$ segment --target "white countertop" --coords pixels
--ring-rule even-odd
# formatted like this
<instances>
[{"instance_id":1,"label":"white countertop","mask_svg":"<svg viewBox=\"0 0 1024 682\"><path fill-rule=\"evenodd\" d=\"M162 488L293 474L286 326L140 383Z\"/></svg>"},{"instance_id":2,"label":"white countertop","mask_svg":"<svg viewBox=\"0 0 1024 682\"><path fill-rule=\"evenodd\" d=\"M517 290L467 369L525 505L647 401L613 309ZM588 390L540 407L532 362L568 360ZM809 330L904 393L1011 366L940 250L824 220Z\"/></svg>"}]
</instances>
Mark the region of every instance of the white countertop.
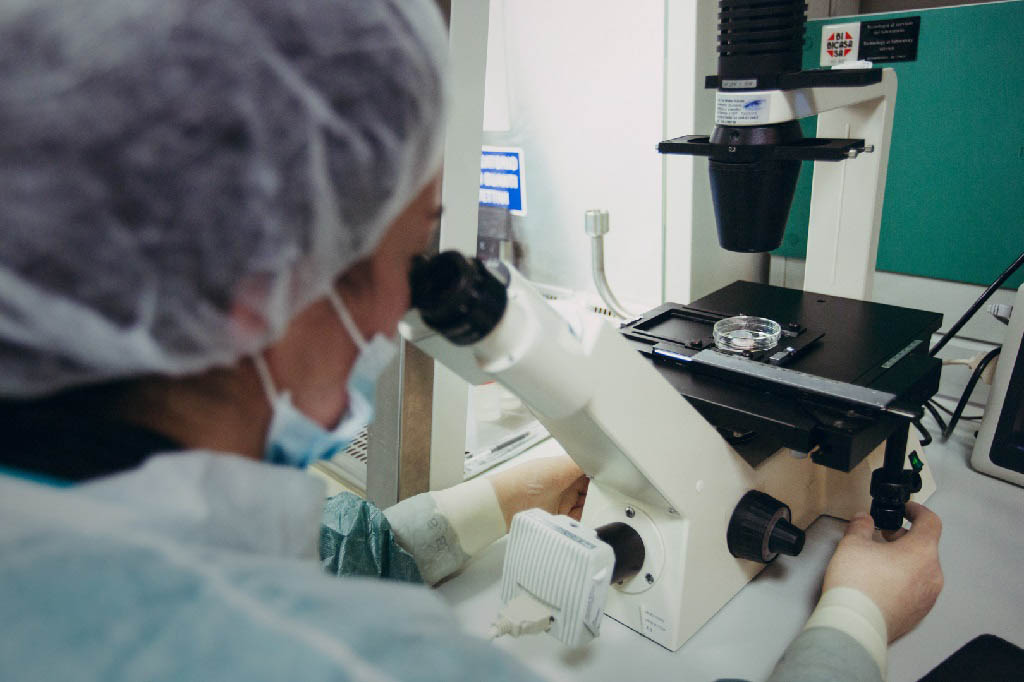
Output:
<instances>
[{"instance_id":1,"label":"white countertop","mask_svg":"<svg viewBox=\"0 0 1024 682\"><path fill-rule=\"evenodd\" d=\"M846 524L825 516L808 527L806 545L799 557L781 557L754 579L677 652L671 652L606 617L599 638L581 649L569 650L547 635L497 639L494 645L519 658L551 680L621 681L626 680L710 680L733 677L754 681L765 680L786 647L799 632L817 600L824 569ZM989 632L1024 647L1024 489L972 471L968 464L974 426L965 423L945 444L935 442L925 450L939 489L926 504L940 515L944 524L940 550L946 585L932 613L914 630L889 648L889 682L914 682L975 636ZM470 632L485 634L500 605L499 591L505 540L486 549L464 571L437 588ZM537 447L551 455L559 449L551 439ZM871 503L865 489L865 509ZM926 421L934 435L938 428Z\"/></svg>"}]
</instances>

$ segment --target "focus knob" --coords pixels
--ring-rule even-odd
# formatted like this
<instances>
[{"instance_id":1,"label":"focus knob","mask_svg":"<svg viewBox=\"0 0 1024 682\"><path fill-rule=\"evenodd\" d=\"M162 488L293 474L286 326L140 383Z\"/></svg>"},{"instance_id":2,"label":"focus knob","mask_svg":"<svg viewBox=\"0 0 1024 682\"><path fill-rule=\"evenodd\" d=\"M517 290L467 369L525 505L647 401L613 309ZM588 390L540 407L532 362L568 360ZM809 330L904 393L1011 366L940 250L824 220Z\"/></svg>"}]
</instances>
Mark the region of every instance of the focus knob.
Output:
<instances>
[{"instance_id":1,"label":"focus knob","mask_svg":"<svg viewBox=\"0 0 1024 682\"><path fill-rule=\"evenodd\" d=\"M745 494L738 503L731 517L727 532L728 549L733 556L763 563L771 563L780 553L795 556L802 551L805 539L805 533L791 523L791 513L788 506L771 496L756 490Z\"/></svg>"}]
</instances>

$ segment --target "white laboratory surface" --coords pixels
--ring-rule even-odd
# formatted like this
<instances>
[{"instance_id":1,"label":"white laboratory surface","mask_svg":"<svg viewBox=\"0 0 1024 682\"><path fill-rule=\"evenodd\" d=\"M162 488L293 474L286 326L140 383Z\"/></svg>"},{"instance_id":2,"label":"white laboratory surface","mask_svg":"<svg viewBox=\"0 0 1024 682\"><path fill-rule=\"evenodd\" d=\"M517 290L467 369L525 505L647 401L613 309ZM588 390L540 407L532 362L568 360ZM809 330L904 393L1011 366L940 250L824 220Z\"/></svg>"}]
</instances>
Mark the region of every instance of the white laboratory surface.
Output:
<instances>
[{"instance_id":1,"label":"white laboratory surface","mask_svg":"<svg viewBox=\"0 0 1024 682\"><path fill-rule=\"evenodd\" d=\"M824 516L808 528L805 548L799 557L782 556L748 584L677 652L671 652L605 616L599 639L572 651L546 634L496 640L493 645L517 657L548 679L599 681L643 680L652 682L739 678L752 681L765 680L789 643L797 635L816 603L825 567L844 531L845 523ZM967 422L945 443L934 443L925 450L939 488L927 504L942 517L944 526L940 550L946 585L934 609L917 628L889 648L889 682L915 682L968 641L981 634L991 633L1024 647L1024 531L1024 489L973 471L968 464L976 425ZM499 541L480 554L464 571L437 588L467 630L484 635L500 606L499 591L506 540ZM535 456L561 452L557 442L548 440L535 448ZM928 419L924 424L935 433L939 429ZM871 502L865 489L865 510Z\"/></svg>"}]
</instances>

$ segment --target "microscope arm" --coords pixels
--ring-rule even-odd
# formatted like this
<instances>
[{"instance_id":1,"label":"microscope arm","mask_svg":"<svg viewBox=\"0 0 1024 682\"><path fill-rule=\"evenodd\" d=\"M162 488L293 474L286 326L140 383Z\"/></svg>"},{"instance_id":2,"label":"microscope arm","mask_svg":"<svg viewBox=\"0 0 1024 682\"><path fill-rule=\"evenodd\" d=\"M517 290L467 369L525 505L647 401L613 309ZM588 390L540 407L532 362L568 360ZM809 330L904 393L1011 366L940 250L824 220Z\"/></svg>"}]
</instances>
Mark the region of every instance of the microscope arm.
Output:
<instances>
[{"instance_id":1,"label":"microscope arm","mask_svg":"<svg viewBox=\"0 0 1024 682\"><path fill-rule=\"evenodd\" d=\"M470 344L456 345L426 325L418 310L410 312L399 327L404 337L475 385L493 379L518 396L585 472L602 487L666 510L680 502L680 448L732 452L723 439L613 327L600 319L588 320L579 336L515 269L503 264L500 278L506 281L507 303L502 317L488 334ZM708 475L698 469L685 472L686 479Z\"/></svg>"}]
</instances>

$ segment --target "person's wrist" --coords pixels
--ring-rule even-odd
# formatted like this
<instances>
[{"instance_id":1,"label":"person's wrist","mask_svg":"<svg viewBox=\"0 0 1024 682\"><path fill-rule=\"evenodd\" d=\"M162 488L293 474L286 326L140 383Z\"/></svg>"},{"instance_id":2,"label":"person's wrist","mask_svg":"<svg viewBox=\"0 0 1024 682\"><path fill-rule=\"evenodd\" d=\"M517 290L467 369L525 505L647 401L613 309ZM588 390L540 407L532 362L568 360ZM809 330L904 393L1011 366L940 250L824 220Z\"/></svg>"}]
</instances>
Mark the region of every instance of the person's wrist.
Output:
<instances>
[{"instance_id":1,"label":"person's wrist","mask_svg":"<svg viewBox=\"0 0 1024 682\"><path fill-rule=\"evenodd\" d=\"M878 665L883 678L886 674L887 663L888 629L882 609L867 594L855 588L846 586L834 586L824 592L817 606L803 629L818 627L830 627L841 631L853 638L868 652Z\"/></svg>"},{"instance_id":2,"label":"person's wrist","mask_svg":"<svg viewBox=\"0 0 1024 682\"><path fill-rule=\"evenodd\" d=\"M496 500L504 518L506 530L510 527L511 520L519 510L517 507L517 496L514 494L512 482L510 480L508 470L485 477L486 478L480 479L488 481L492 487Z\"/></svg>"},{"instance_id":3,"label":"person's wrist","mask_svg":"<svg viewBox=\"0 0 1024 682\"><path fill-rule=\"evenodd\" d=\"M431 492L439 511L448 521L454 529L464 551L471 556L503 535L508 529L505 518L505 512L497 488L489 478L477 478L443 490Z\"/></svg>"}]
</instances>

